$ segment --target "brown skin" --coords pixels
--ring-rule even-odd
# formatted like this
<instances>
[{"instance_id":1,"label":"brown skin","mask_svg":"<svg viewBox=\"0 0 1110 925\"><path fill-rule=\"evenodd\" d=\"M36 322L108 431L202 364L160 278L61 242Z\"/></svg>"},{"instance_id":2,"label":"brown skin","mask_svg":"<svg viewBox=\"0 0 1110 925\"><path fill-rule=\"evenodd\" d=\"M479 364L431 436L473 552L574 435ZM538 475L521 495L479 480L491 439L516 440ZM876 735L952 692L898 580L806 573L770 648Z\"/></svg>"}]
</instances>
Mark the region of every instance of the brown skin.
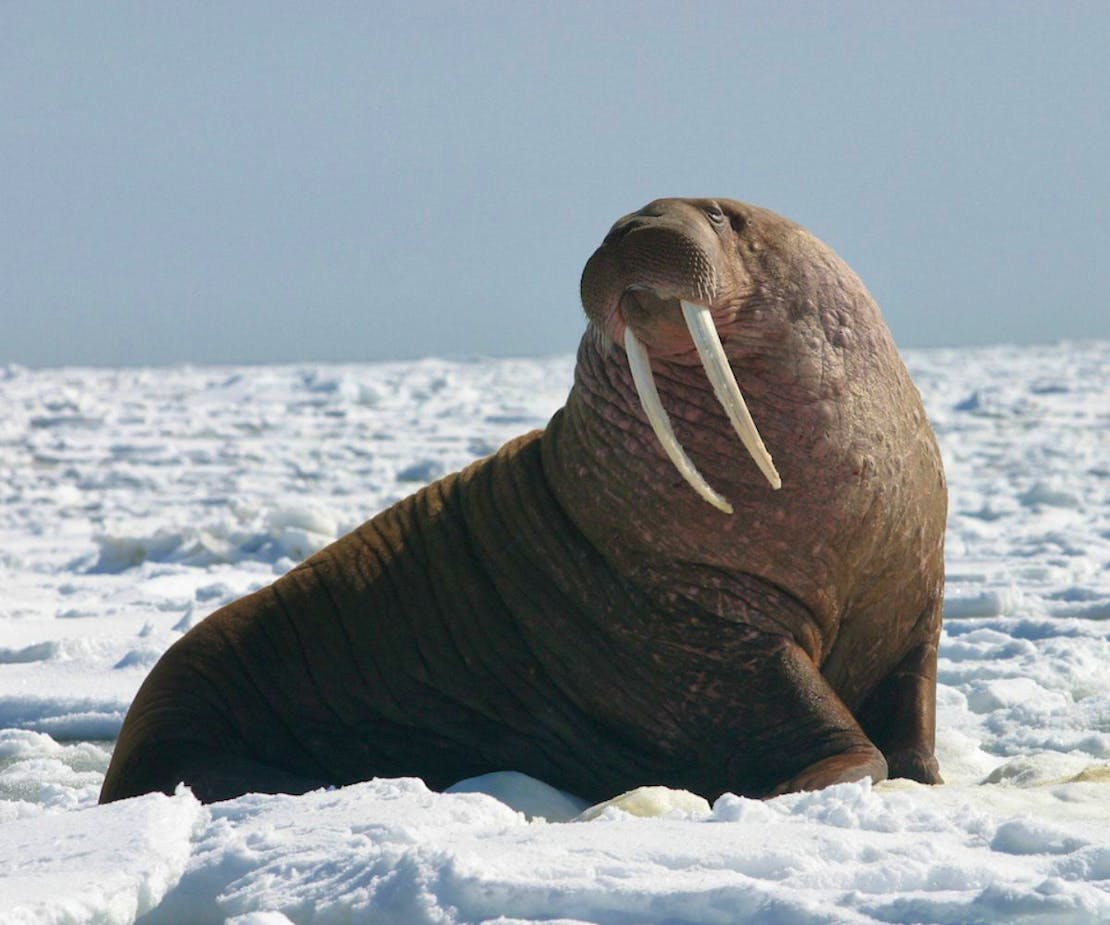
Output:
<instances>
[{"instance_id":1,"label":"brown skin","mask_svg":"<svg viewBox=\"0 0 1110 925\"><path fill-rule=\"evenodd\" d=\"M761 797L866 777L940 782L934 751L936 648L940 628L946 495L940 459L920 401L870 295L843 261L803 229L765 210L727 200L660 200L619 221L585 268L581 292L591 327L581 344L573 390L549 425L404 500L314 556L274 584L211 615L167 652L142 687L125 722L100 799L107 801L187 782L204 801L252 792L295 792L381 776L418 775L435 789L483 772L514 768L596 801L646 783L682 787L713 798L725 791ZM783 489L773 492L727 424L680 320L679 298L710 306L749 408L782 476ZM658 387L679 439L709 483L730 501L736 513L727 516L698 497L666 459L636 399L621 341L626 323L648 346Z\"/></svg>"}]
</instances>

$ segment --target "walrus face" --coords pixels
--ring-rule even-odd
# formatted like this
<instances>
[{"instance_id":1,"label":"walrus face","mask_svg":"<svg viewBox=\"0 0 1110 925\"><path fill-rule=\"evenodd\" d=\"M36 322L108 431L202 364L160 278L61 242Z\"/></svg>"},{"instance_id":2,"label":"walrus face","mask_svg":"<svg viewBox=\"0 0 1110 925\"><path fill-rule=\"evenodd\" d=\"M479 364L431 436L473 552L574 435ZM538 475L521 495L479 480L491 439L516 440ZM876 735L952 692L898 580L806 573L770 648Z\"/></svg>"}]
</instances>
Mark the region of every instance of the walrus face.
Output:
<instances>
[{"instance_id":1,"label":"walrus face","mask_svg":"<svg viewBox=\"0 0 1110 925\"><path fill-rule=\"evenodd\" d=\"M640 402L658 439L677 470L702 498L722 511L732 513L731 505L707 484L677 440L658 395L651 369L651 355L672 362L700 362L740 441L774 489L781 488L781 479L757 430L725 354L721 334L743 323L743 311L756 289L746 258L767 248L761 238L770 233L781 234L784 219L732 200L660 199L617 221L584 269L581 284L582 302L591 324L603 337L624 344Z\"/></svg>"}]
</instances>

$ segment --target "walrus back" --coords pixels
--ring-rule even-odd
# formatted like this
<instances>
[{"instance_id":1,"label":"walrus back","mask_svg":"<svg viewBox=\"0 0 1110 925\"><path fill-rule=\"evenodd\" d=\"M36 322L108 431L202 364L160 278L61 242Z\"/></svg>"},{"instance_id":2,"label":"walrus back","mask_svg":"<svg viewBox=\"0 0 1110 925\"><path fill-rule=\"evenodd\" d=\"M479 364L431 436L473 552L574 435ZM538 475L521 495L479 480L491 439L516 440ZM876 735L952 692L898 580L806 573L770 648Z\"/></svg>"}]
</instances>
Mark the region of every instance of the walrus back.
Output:
<instances>
[{"instance_id":1,"label":"walrus back","mask_svg":"<svg viewBox=\"0 0 1110 925\"><path fill-rule=\"evenodd\" d=\"M604 564L560 511L543 478L539 431L510 442L501 451L406 498L307 560L278 581L209 615L166 652L143 684L125 720L100 799L108 801L152 790L170 792L183 780L204 799L222 799L250 789L294 792L382 776L421 776L431 787L444 787L462 778L510 766L529 773L575 782L588 792L604 786L562 744L569 740L611 741L612 725L588 716L598 705L578 703L562 694L576 685L565 674L587 675L612 657L601 637L585 657L577 638L596 623L579 597L610 598L610 610L630 610L622 583L605 577ZM236 766L249 781L235 781Z\"/></svg>"},{"instance_id":2,"label":"walrus back","mask_svg":"<svg viewBox=\"0 0 1110 925\"><path fill-rule=\"evenodd\" d=\"M465 632L501 615L502 606L473 553L458 501L458 473L401 501L309 559L271 585L217 610L166 651L141 687L125 720L101 794L102 803L152 790L170 792L182 781L204 791L209 768L234 758L257 769L275 769L280 791L309 789L308 784L339 784L376 776L426 775L428 769L412 756L435 753L437 743L427 741L412 718L433 712L444 727L479 721L465 696L444 696L437 681L450 672L441 663L452 649L473 668L481 663L467 654Z\"/></svg>"}]
</instances>

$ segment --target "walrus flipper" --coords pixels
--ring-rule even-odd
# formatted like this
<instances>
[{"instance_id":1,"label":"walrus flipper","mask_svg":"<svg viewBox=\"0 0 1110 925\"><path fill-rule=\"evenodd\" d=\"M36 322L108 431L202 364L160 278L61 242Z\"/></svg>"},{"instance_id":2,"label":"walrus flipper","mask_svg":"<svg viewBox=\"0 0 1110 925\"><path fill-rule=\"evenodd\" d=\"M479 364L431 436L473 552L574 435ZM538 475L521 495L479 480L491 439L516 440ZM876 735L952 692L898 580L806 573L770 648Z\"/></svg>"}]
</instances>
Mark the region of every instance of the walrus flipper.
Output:
<instances>
[{"instance_id":1,"label":"walrus flipper","mask_svg":"<svg viewBox=\"0 0 1110 925\"><path fill-rule=\"evenodd\" d=\"M943 783L935 753L935 698L940 617L939 601L926 612L927 639L914 646L887 677L871 693L859 711L862 727L885 755L891 778L904 778L927 784Z\"/></svg>"},{"instance_id":2,"label":"walrus flipper","mask_svg":"<svg viewBox=\"0 0 1110 925\"><path fill-rule=\"evenodd\" d=\"M761 652L756 664L753 658L744 667L746 701L739 726L733 730L736 751L729 768L733 792L765 797L802 790L816 790L833 784L859 780L869 776L875 783L888 777L886 760L801 646L784 637L772 637L773 650Z\"/></svg>"}]
</instances>

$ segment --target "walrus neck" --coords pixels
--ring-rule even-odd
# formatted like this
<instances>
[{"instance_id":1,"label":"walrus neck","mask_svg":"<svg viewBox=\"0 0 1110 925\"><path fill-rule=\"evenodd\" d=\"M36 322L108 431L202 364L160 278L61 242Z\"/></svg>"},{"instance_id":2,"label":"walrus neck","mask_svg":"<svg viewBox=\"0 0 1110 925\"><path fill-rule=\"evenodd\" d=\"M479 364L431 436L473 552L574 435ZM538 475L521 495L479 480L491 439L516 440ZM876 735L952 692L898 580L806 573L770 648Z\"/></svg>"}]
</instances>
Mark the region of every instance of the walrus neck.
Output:
<instances>
[{"instance_id":1,"label":"walrus neck","mask_svg":"<svg viewBox=\"0 0 1110 925\"><path fill-rule=\"evenodd\" d=\"M889 396L904 389L886 361L897 357L882 327L857 325L843 343L816 313L761 326L726 343L733 368L757 426L782 476L783 489L774 491L740 444L699 365L653 363L656 383L677 437L707 481L731 503L733 514L718 511L694 492L666 456L641 407L623 350L588 332L580 344L573 388L565 405L552 420L543 437L544 472L552 490L569 517L625 580L664 596L683 588L711 589L709 609L727 618L732 599L750 592L753 579L764 586L787 587L822 622L833 619L848 594L843 558L873 490L858 473L872 471L873 454L857 448L852 425L874 394ZM799 541L800 523L825 524L826 533Z\"/></svg>"},{"instance_id":2,"label":"walrus neck","mask_svg":"<svg viewBox=\"0 0 1110 925\"><path fill-rule=\"evenodd\" d=\"M676 563L683 571L697 565L728 569L728 543L721 544L721 532L735 528L731 518L712 508L685 483L665 454L642 409L623 350L588 332L580 344L574 384L565 406L553 418L544 435L544 466L553 491L572 520L621 573L641 586L673 582ZM732 431L702 367L696 364L656 363L654 379L679 441L711 483L743 503L749 493L753 503L762 502L771 489ZM745 387L765 421L765 388L752 376L745 376ZM771 421L764 432L774 434L777 426Z\"/></svg>"}]
</instances>

